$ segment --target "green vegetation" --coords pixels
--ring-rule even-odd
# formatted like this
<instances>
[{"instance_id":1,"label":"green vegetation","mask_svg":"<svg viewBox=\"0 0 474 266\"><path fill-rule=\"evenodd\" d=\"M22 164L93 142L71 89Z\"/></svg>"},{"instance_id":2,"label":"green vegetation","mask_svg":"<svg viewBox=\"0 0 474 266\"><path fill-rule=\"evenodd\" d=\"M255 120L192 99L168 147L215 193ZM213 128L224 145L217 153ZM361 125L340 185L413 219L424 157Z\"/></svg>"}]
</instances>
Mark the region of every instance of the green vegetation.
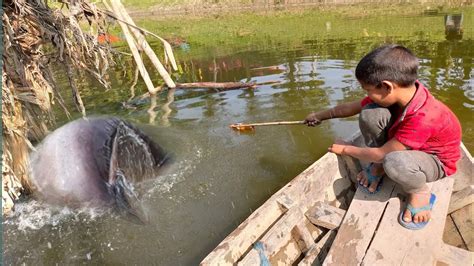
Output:
<instances>
[{"instance_id":1,"label":"green vegetation","mask_svg":"<svg viewBox=\"0 0 474 266\"><path fill-rule=\"evenodd\" d=\"M410 7L406 6L390 7L381 7L368 11L362 7L345 7L326 9L313 9L302 11L276 11L265 13L242 13L235 15L230 14L219 16L191 17L180 17L173 19L162 20L150 18L142 19L137 19L137 24L170 40L186 41L191 47L191 54L187 54L187 58L204 54L206 50L210 50L219 55L223 55L251 48L258 48L263 50L285 46L285 50L300 47L303 40L335 40L343 38L345 42L351 43L351 39L360 39L378 43L394 39L421 41L425 40L438 41L444 40L444 22L443 13L435 16L421 16L424 10L421 6ZM473 38L473 28L466 25L474 25L474 7L468 7L461 10L464 14L464 38ZM407 16L407 10L416 16Z\"/></svg>"},{"instance_id":2,"label":"green vegetation","mask_svg":"<svg viewBox=\"0 0 474 266\"><path fill-rule=\"evenodd\" d=\"M122 0L123 4L128 8L139 10L143 10L157 6L167 8L171 7L176 8L184 7L201 6L223 6L240 5L244 5L252 3L250 0L210 0L212 1L206 0L159 0L161 1L153 0Z\"/></svg>"}]
</instances>

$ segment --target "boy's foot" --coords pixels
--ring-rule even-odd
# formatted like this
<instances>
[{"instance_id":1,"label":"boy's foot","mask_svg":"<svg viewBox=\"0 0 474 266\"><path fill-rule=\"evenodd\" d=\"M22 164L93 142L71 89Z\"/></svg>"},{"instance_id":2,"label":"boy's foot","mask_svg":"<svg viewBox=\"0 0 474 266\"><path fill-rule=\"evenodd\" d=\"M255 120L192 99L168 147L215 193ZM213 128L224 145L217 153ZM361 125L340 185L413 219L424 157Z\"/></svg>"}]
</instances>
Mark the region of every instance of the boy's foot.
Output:
<instances>
[{"instance_id":1,"label":"boy's foot","mask_svg":"<svg viewBox=\"0 0 474 266\"><path fill-rule=\"evenodd\" d=\"M369 185L369 179L365 170L362 170L356 177L356 178L360 185L361 185L367 188L369 192L373 193L374 192L375 192L381 179L380 177L379 179L372 181ZM371 171L371 175L379 177L383 176L385 173L383 167L383 165L379 163L373 163L369 169Z\"/></svg>"},{"instance_id":2,"label":"boy's foot","mask_svg":"<svg viewBox=\"0 0 474 266\"><path fill-rule=\"evenodd\" d=\"M431 194L428 190L428 192L420 192L409 194L408 204L415 208L418 208L429 205L430 201ZM427 222L430 220L431 216L431 211L429 210L424 210L419 212L412 217L411 213L407 208L404 212L403 217L403 221L408 222L412 222L416 223Z\"/></svg>"}]
</instances>

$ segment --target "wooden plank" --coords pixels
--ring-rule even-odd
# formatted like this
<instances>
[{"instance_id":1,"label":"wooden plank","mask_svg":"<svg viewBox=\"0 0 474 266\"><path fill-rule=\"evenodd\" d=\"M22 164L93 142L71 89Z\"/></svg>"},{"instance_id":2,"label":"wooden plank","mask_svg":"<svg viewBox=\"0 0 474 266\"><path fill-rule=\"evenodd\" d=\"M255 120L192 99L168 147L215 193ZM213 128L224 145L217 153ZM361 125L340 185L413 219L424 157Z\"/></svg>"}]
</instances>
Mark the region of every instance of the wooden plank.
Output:
<instances>
[{"instance_id":1,"label":"wooden plank","mask_svg":"<svg viewBox=\"0 0 474 266\"><path fill-rule=\"evenodd\" d=\"M472 266L474 261L474 253L469 251L452 246L443 243L436 253L436 257L437 265L441 265L466 266Z\"/></svg>"},{"instance_id":2,"label":"wooden plank","mask_svg":"<svg viewBox=\"0 0 474 266\"><path fill-rule=\"evenodd\" d=\"M294 179L286 186L287 188L285 192L295 201L300 209L304 213L315 202L324 200L332 197L331 193L333 192L333 185L338 178L342 178L339 171L338 158L336 155L327 153L318 162L301 174L303 178Z\"/></svg>"},{"instance_id":3,"label":"wooden plank","mask_svg":"<svg viewBox=\"0 0 474 266\"><path fill-rule=\"evenodd\" d=\"M449 214L446 218L446 224L444 229L443 238L443 242L449 245L456 246L454 247L462 248L467 250L467 247L464 242L462 238L460 233L456 227L452 218Z\"/></svg>"},{"instance_id":4,"label":"wooden plank","mask_svg":"<svg viewBox=\"0 0 474 266\"><path fill-rule=\"evenodd\" d=\"M298 265L299 266L308 266L313 265L323 249L326 247L330 247L336 236L337 231L335 230L329 230L325 235L306 252L305 256L302 260Z\"/></svg>"},{"instance_id":5,"label":"wooden plank","mask_svg":"<svg viewBox=\"0 0 474 266\"><path fill-rule=\"evenodd\" d=\"M295 260L301 255L301 251L298 246L298 245L294 239L291 239L284 247L269 260L271 266L283 266L292 265ZM262 265L260 264L249 264L249 266Z\"/></svg>"},{"instance_id":6,"label":"wooden plank","mask_svg":"<svg viewBox=\"0 0 474 266\"><path fill-rule=\"evenodd\" d=\"M203 265L213 265L217 264L224 265L231 265L237 261L266 230L281 216L284 212L276 201L266 204L261 207L240 225L229 235L200 263Z\"/></svg>"},{"instance_id":7,"label":"wooden plank","mask_svg":"<svg viewBox=\"0 0 474 266\"><path fill-rule=\"evenodd\" d=\"M465 206L470 204L474 202L474 185L471 185L455 193L453 193L451 199L448 211L449 214L462 208Z\"/></svg>"},{"instance_id":8,"label":"wooden plank","mask_svg":"<svg viewBox=\"0 0 474 266\"><path fill-rule=\"evenodd\" d=\"M298 245L299 249L303 252L306 252L315 242L315 238L312 237L311 233L306 226L304 222L306 220L304 217L299 219L299 224L296 225L291 231L291 235Z\"/></svg>"},{"instance_id":9,"label":"wooden plank","mask_svg":"<svg viewBox=\"0 0 474 266\"><path fill-rule=\"evenodd\" d=\"M346 172L344 176L349 179L354 183L357 183L356 177L358 173L362 170L361 166L358 160L350 156L344 155L342 155L341 158L342 159L341 161L345 164Z\"/></svg>"},{"instance_id":10,"label":"wooden plank","mask_svg":"<svg viewBox=\"0 0 474 266\"><path fill-rule=\"evenodd\" d=\"M363 265L430 265L434 265L435 253L442 243L442 236L444 229L449 202L454 181L452 178L444 178L431 184L432 193L436 194L437 199L432 212L432 216L431 220L427 226L421 230L410 230L401 226L398 221L398 217L401 210L405 208L406 204L406 200L401 204L400 198L392 198L389 202L379 227L363 261ZM396 191L399 191L398 186Z\"/></svg>"},{"instance_id":11,"label":"wooden plank","mask_svg":"<svg viewBox=\"0 0 474 266\"><path fill-rule=\"evenodd\" d=\"M452 213L451 216L454 222L454 223L459 231L464 242L469 250L474 251L474 243L472 234L473 224L472 220L474 215L473 211L474 205L470 203L470 205L463 208L457 211Z\"/></svg>"},{"instance_id":12,"label":"wooden plank","mask_svg":"<svg viewBox=\"0 0 474 266\"><path fill-rule=\"evenodd\" d=\"M457 167L458 171L452 177L455 181L453 191L455 192L461 190L470 185L474 184L474 160L473 158L463 143L460 144L461 151L462 157L457 163Z\"/></svg>"},{"instance_id":13,"label":"wooden plank","mask_svg":"<svg viewBox=\"0 0 474 266\"><path fill-rule=\"evenodd\" d=\"M290 242L294 241L292 232L295 227L299 224L304 217L301 211L297 208L292 208L279 220L271 228L259 241L262 245L263 249L263 253L268 260L272 260L273 257L278 253ZM260 256L257 250L254 249L246 255L239 263L239 265L255 265L254 263L260 264ZM287 255L288 259L294 259L298 258L299 254L294 254L294 249L291 249Z\"/></svg>"},{"instance_id":14,"label":"wooden plank","mask_svg":"<svg viewBox=\"0 0 474 266\"><path fill-rule=\"evenodd\" d=\"M237 228L218 245L201 263L202 265L229 264L235 263L251 248L253 243L262 236L262 235L284 212L281 207L289 204L289 199L293 202L290 206L298 206L304 214L313 202L322 201L327 197L327 190L331 189L335 178L340 175L339 173L337 156L331 153L327 153L321 158L296 177L271 197L258 209L253 213ZM276 202L280 199L280 203Z\"/></svg>"},{"instance_id":15,"label":"wooden plank","mask_svg":"<svg viewBox=\"0 0 474 266\"><path fill-rule=\"evenodd\" d=\"M303 226L305 226L308 230L309 231L314 242L315 239L317 239L323 234L328 231L326 229L318 227L313 224L307 219L303 219L302 222Z\"/></svg>"},{"instance_id":16,"label":"wooden plank","mask_svg":"<svg viewBox=\"0 0 474 266\"><path fill-rule=\"evenodd\" d=\"M391 195L395 184L390 179L386 178L380 191L376 194L368 194L358 189L339 229L336 237L329 252L322 265L353 265L361 263L384 210Z\"/></svg>"},{"instance_id":17,"label":"wooden plank","mask_svg":"<svg viewBox=\"0 0 474 266\"><path fill-rule=\"evenodd\" d=\"M280 206L286 210L288 210L294 206L295 206L296 203L287 195L283 192L282 192L276 200Z\"/></svg>"},{"instance_id":18,"label":"wooden plank","mask_svg":"<svg viewBox=\"0 0 474 266\"><path fill-rule=\"evenodd\" d=\"M334 229L338 228L342 221L346 211L329 205L323 202L317 202L314 206L305 213L305 215L313 224L329 229Z\"/></svg>"}]
</instances>

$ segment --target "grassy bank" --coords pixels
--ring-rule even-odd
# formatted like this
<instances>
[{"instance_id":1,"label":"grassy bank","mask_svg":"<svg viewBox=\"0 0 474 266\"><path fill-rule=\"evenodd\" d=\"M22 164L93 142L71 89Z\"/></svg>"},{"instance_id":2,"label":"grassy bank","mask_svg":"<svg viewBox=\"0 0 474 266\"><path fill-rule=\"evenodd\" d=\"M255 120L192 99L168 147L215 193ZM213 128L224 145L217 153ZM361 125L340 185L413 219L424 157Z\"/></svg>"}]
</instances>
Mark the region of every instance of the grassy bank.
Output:
<instances>
[{"instance_id":1,"label":"grassy bank","mask_svg":"<svg viewBox=\"0 0 474 266\"><path fill-rule=\"evenodd\" d=\"M425 7L416 5L395 5L393 6L380 6L370 9L363 6L351 7L343 7L319 8L295 11L276 11L261 13L247 12L217 16L189 17L179 17L175 19L145 18L135 18L139 25L172 41L184 42L190 45L191 49L187 52L189 56L197 55L208 49L220 55L230 52L234 53L250 46L264 50L281 46L288 48L296 47L301 45L302 40L335 40L343 38L347 41L351 39L358 39L382 41L389 41L394 38L399 39L412 39L418 41L426 39L443 41L445 37L444 32L443 16L444 12L464 12L464 22L465 38L472 38L473 29L467 25L474 25L474 7L466 7L452 10L444 9L443 13L432 15L427 15L423 13Z\"/></svg>"},{"instance_id":2,"label":"grassy bank","mask_svg":"<svg viewBox=\"0 0 474 266\"><path fill-rule=\"evenodd\" d=\"M330 8L350 5L353 7L364 6L367 0L306 0L302 1L298 0L276 0L272 1L264 0L164 0L160 1L154 0L121 0L128 9L145 14L153 12L165 17L169 13L173 14L180 13L191 14L201 16L204 14L209 14L229 11L235 14L235 11L248 10L254 11L264 9L288 9L297 8L304 9L308 7L317 7ZM378 5L383 6L404 4L424 6L426 8L435 10L446 7L453 7L472 4L472 0L447 0L413 1L395 0L381 0L376 3L371 3L370 6Z\"/></svg>"}]
</instances>

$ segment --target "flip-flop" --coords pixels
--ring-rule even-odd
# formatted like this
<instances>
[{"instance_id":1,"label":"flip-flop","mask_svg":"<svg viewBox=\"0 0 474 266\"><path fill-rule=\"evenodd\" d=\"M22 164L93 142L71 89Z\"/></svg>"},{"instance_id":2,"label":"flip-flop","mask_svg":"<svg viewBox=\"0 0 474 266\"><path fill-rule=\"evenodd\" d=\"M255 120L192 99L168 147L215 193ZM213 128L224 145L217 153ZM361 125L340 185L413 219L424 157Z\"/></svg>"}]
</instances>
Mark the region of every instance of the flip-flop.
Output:
<instances>
[{"instance_id":1,"label":"flip-flop","mask_svg":"<svg viewBox=\"0 0 474 266\"><path fill-rule=\"evenodd\" d=\"M412 205L408 204L406 209L410 211L412 215L412 219L418 213L422 211L432 211L433 206L436 200L436 195L432 193L431 194L429 204L426 205L419 208L414 208ZM399 216L399 223L404 227L411 230L418 230L423 228L427 225L429 221L425 222L414 223L413 221L409 222L404 222L403 217L405 211L402 211Z\"/></svg>"},{"instance_id":2,"label":"flip-flop","mask_svg":"<svg viewBox=\"0 0 474 266\"><path fill-rule=\"evenodd\" d=\"M268 259L266 255L265 255L263 243L262 244L259 240L258 242L254 243L253 248L256 249L259 255L260 261L260 266L271 266L271 264Z\"/></svg>"},{"instance_id":3,"label":"flip-flop","mask_svg":"<svg viewBox=\"0 0 474 266\"><path fill-rule=\"evenodd\" d=\"M362 185L359 183L358 187L364 192L368 194L375 194L380 191L380 189L383 183L383 176L376 176L371 174L371 169L373 165L373 163L370 163L368 167L365 170L368 181L368 186L366 187ZM375 181L379 181L376 188L374 192L369 191L370 184Z\"/></svg>"}]
</instances>

